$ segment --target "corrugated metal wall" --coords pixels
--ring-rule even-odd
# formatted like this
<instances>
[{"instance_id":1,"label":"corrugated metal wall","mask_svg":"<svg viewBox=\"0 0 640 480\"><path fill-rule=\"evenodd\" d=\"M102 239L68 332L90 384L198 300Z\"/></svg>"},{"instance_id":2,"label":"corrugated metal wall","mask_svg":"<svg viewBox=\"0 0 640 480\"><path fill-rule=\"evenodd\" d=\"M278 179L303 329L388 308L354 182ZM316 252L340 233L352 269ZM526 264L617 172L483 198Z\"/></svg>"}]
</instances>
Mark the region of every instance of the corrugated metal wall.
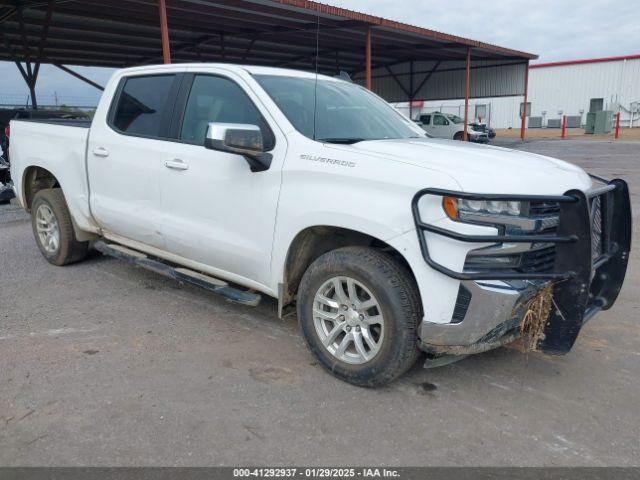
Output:
<instances>
[{"instance_id":1,"label":"corrugated metal wall","mask_svg":"<svg viewBox=\"0 0 640 480\"><path fill-rule=\"evenodd\" d=\"M372 71L372 85L374 92L391 102L402 102L408 100L410 92L414 91L414 100L454 99L464 97L465 87L465 61L443 61L438 64L434 61L430 62L417 61L412 64L408 62L388 67L377 68ZM470 97L475 98L493 96L523 95L525 64L521 61L502 61L472 61L470 88ZM364 79L359 75L354 80L363 85ZM430 77L416 93L427 76ZM410 73L413 67L413 81Z\"/></svg>"},{"instance_id":2,"label":"corrugated metal wall","mask_svg":"<svg viewBox=\"0 0 640 480\"><path fill-rule=\"evenodd\" d=\"M640 59L536 68L530 69L528 101L531 102L531 116L544 116L544 125L550 119L558 119L565 115L581 115L584 124L591 98L603 98L604 108L616 110L619 101L621 108L621 126L628 126L630 117L629 109L631 102L640 101ZM478 98L471 102L470 115L474 115L474 104L487 104L491 110L490 119L493 128L520 128L519 112L522 96L503 98L487 98ZM440 110L452 113L463 111L463 95L459 95L454 101L433 101L425 102L424 111ZM635 113L634 125L640 127L640 114ZM402 107L401 111L408 114L408 107ZM414 117L419 113L414 109Z\"/></svg>"},{"instance_id":3,"label":"corrugated metal wall","mask_svg":"<svg viewBox=\"0 0 640 480\"><path fill-rule=\"evenodd\" d=\"M585 111L582 115L584 122L586 113L589 109L590 98L603 98L605 110L616 110L619 102L621 106L621 118L623 122L628 121L629 115L625 109L629 109L631 101L640 101L640 59L561 66L531 69L530 74L530 100L532 104L532 115L541 116L543 111L547 111L545 118L560 118L559 110L568 115L580 115L580 110Z\"/></svg>"}]
</instances>

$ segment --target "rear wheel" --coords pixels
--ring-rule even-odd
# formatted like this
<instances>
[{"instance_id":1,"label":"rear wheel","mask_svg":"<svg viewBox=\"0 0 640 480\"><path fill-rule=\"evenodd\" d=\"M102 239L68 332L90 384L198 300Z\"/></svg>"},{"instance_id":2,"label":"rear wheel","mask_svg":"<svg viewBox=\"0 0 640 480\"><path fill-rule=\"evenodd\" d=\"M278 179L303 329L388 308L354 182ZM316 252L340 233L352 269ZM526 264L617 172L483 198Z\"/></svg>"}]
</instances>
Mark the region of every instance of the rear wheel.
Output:
<instances>
[{"instance_id":1,"label":"rear wheel","mask_svg":"<svg viewBox=\"0 0 640 480\"><path fill-rule=\"evenodd\" d=\"M88 248L88 242L80 242L76 240L71 217L62 190L58 189L45 189L36 193L32 205L32 226L36 242L42 254L50 263L60 266L80 261L85 258Z\"/></svg>"},{"instance_id":2,"label":"rear wheel","mask_svg":"<svg viewBox=\"0 0 640 480\"><path fill-rule=\"evenodd\" d=\"M357 247L346 247L324 254L310 266L303 277L298 293L298 316L302 332L311 351L326 369L339 378L355 385L371 387L381 386L397 378L414 364L418 355L417 325L420 318L420 304L415 284L409 272L389 255L371 248Z\"/></svg>"}]
</instances>

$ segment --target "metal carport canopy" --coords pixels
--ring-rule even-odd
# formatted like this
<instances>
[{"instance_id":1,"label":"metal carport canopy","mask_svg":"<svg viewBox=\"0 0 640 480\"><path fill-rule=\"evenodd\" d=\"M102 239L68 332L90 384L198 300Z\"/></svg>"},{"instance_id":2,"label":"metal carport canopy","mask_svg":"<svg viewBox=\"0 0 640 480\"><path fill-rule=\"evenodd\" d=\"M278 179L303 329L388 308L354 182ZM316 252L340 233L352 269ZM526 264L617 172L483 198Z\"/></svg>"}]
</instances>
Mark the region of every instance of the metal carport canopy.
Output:
<instances>
[{"instance_id":1,"label":"metal carport canopy","mask_svg":"<svg viewBox=\"0 0 640 480\"><path fill-rule=\"evenodd\" d=\"M39 64L121 67L164 62L228 62L315 70L317 62L319 72L332 75L344 71L391 102L426 99L469 98L477 97L523 95L525 91L527 64L535 55L305 0L0 0L0 60L15 61L34 95Z\"/></svg>"}]
</instances>

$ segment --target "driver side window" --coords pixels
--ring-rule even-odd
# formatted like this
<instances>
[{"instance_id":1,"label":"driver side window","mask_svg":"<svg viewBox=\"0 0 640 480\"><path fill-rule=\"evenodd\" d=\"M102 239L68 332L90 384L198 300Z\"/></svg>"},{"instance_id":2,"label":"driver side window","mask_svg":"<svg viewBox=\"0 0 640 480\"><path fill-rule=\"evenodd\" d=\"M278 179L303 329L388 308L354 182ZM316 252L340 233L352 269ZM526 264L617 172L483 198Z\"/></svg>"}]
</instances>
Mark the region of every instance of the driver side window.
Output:
<instances>
[{"instance_id":1,"label":"driver side window","mask_svg":"<svg viewBox=\"0 0 640 480\"><path fill-rule=\"evenodd\" d=\"M436 125L441 126L445 126L449 124L448 120L444 117L440 115L435 115L433 118L433 124Z\"/></svg>"},{"instance_id":2,"label":"driver side window","mask_svg":"<svg viewBox=\"0 0 640 480\"><path fill-rule=\"evenodd\" d=\"M234 82L226 78L209 75L196 75L194 79L185 109L180 136L182 141L203 146L208 126L210 122L258 125L262 133L265 150L269 151L275 147L275 138L267 123L246 93Z\"/></svg>"}]
</instances>

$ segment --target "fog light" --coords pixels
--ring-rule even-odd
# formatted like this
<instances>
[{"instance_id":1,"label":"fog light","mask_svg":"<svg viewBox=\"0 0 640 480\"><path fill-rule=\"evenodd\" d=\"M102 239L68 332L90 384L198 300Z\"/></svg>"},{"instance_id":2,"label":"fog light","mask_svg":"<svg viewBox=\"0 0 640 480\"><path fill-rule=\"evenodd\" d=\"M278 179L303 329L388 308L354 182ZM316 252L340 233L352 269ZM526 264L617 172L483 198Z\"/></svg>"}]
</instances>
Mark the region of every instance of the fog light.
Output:
<instances>
[{"instance_id":1,"label":"fog light","mask_svg":"<svg viewBox=\"0 0 640 480\"><path fill-rule=\"evenodd\" d=\"M520 263L520 255L503 255L499 256L491 255L469 255L465 263L465 270L477 268L486 268L490 267L495 268L517 268Z\"/></svg>"}]
</instances>

